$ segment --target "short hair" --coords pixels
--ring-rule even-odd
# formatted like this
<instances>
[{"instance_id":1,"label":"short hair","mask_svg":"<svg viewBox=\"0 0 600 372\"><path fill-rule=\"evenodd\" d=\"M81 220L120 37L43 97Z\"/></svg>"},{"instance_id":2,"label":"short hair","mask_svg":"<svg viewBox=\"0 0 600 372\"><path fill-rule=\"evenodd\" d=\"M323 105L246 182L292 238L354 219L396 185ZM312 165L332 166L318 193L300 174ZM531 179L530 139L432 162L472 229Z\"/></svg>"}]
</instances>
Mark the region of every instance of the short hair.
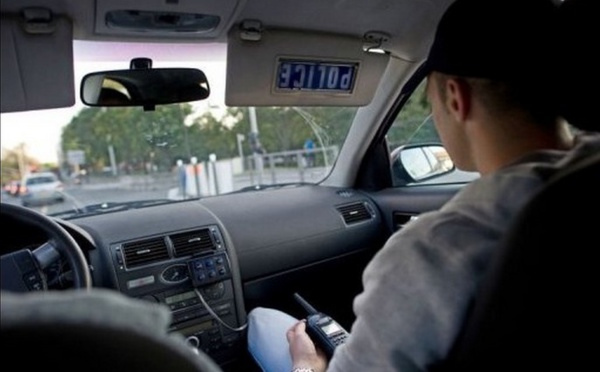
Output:
<instances>
[{"instance_id":1,"label":"short hair","mask_svg":"<svg viewBox=\"0 0 600 372\"><path fill-rule=\"evenodd\" d=\"M559 117L558 96L554 90L546 84L535 80L529 81L515 81L495 79L475 78L457 76L440 73L435 74L438 84L441 96L445 99L446 95L445 88L446 81L451 78L465 82L483 103L490 114L495 114L499 115L503 112L511 110L517 110L528 117L534 122L541 126L550 128L554 126Z\"/></svg>"}]
</instances>

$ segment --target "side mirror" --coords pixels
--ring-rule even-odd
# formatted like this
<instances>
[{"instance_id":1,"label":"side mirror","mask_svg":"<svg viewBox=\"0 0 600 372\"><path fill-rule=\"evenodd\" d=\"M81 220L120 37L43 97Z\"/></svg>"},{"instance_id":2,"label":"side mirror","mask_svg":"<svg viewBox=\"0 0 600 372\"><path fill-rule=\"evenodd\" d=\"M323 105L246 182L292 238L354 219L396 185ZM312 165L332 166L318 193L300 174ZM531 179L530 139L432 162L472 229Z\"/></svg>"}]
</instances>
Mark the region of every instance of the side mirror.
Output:
<instances>
[{"instance_id":1,"label":"side mirror","mask_svg":"<svg viewBox=\"0 0 600 372\"><path fill-rule=\"evenodd\" d=\"M448 174L454 171L455 167L449 155L443 146L438 144L417 144L415 145L407 145L396 148L391 154L391 161L395 186L400 186L413 183L419 183Z\"/></svg>"},{"instance_id":2,"label":"side mirror","mask_svg":"<svg viewBox=\"0 0 600 372\"><path fill-rule=\"evenodd\" d=\"M146 110L153 110L156 105L195 101L206 99L210 94L210 89L206 76L201 70L189 68L148 68L146 69L138 69L107 71L98 72L87 74L82 80L80 93L82 102L88 106L107 107L141 106Z\"/></svg>"}]
</instances>

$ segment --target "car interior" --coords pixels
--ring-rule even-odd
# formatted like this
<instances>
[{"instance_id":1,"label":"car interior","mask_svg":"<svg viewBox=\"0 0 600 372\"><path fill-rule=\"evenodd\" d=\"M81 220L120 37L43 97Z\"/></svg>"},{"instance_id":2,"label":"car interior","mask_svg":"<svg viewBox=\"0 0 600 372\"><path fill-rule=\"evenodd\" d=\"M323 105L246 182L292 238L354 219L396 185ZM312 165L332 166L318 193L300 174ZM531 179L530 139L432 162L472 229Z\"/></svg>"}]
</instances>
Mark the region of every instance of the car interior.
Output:
<instances>
[{"instance_id":1,"label":"car interior","mask_svg":"<svg viewBox=\"0 0 600 372\"><path fill-rule=\"evenodd\" d=\"M248 312L257 306L278 308L300 319L307 315L294 296L295 292L350 331L354 319L353 298L362 291L361 272L388 238L421 214L436 210L478 175L463 174L437 152L442 144L429 138L392 147L398 122L424 85L422 68L438 22L451 0L302 1L278 0L148 0L1 0L1 113L70 107L79 101L102 110L132 106L150 114L171 103L205 100L222 89L227 107L351 107L356 111L336 157L320 181L262 184L210 196L112 209L106 212L52 215L2 199L0 215L4 233L2 249L2 334L7 339L6 358L29 368L58 368L97 371L260 371L247 351L245 336ZM493 261L448 360L431 370L445 371L526 369L558 367L583 369L593 358L593 344L580 335L597 328L598 305L593 300L597 278L592 252L597 245L596 215L600 203L600 158L598 154L553 176L513 222ZM210 73L178 65L162 69L145 55L119 61L125 70L98 71L79 79L74 72L73 54L80 41L207 46L226 53L225 86L216 85ZM565 36L588 46L569 51L581 57L565 59L564 103L570 110L569 123L585 131L600 131L586 88L591 82L570 77L583 66L592 69L592 12L588 1L574 0ZM140 306L169 307L168 337L154 333L135 315ZM442 164L431 172L414 162L416 149L431 166L431 159ZM113 310L120 304L131 310L125 315ZM88 293L97 293L102 303L85 298ZM58 304L63 295L72 300L67 307ZM106 87L121 93L107 99ZM308 74L321 74L321 83L311 78Z\"/></svg>"}]
</instances>

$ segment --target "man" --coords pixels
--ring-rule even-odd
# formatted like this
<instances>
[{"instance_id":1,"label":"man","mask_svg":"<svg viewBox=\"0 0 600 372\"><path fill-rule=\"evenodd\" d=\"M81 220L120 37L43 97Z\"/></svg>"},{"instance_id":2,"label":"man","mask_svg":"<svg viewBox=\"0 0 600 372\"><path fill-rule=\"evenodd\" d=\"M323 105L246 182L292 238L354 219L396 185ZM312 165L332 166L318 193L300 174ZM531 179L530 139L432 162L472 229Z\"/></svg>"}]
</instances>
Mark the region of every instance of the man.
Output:
<instances>
[{"instance_id":1,"label":"man","mask_svg":"<svg viewBox=\"0 0 600 372\"><path fill-rule=\"evenodd\" d=\"M309 168L314 166L315 159L314 148L315 147L314 142L311 138L308 138L305 142L303 146L305 152L304 156L305 154L306 167Z\"/></svg>"},{"instance_id":2,"label":"man","mask_svg":"<svg viewBox=\"0 0 600 372\"><path fill-rule=\"evenodd\" d=\"M556 8L550 0L458 0L449 7L438 26L427 62L427 95L432 107L434 120L443 143L458 168L481 173L481 178L468 185L438 211L424 214L392 236L367 267L363 275L364 290L354 301L355 320L347 342L338 348L329 362L306 334L305 324L275 310L258 308L249 313L249 350L265 371L424 371L445 359L461 329L467 310L491 255L519 210L544 183L544 179L562 166L599 150L599 137L573 138L558 109L557 94L552 77L556 71L551 62L555 60ZM282 337L273 329L286 326L289 351L276 344Z\"/></svg>"}]
</instances>

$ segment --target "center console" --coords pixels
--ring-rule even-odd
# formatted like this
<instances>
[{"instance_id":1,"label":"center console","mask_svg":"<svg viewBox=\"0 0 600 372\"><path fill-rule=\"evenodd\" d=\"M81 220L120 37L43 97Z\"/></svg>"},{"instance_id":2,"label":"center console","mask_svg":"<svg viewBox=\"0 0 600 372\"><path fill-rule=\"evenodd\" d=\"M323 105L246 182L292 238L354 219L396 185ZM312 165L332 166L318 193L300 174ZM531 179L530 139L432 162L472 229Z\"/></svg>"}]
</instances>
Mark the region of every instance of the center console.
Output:
<instances>
[{"instance_id":1,"label":"center console","mask_svg":"<svg viewBox=\"0 0 600 372\"><path fill-rule=\"evenodd\" d=\"M232 268L231 255L226 247L218 226L208 226L200 229L185 231L132 241L122 242L111 245L112 258L115 264L119 289L127 295L163 304L169 307L172 313L171 331L180 333L185 336L189 344L202 350L222 366L238 356L243 343L243 327L245 316L241 298L236 297L236 271Z\"/></svg>"}]
</instances>

